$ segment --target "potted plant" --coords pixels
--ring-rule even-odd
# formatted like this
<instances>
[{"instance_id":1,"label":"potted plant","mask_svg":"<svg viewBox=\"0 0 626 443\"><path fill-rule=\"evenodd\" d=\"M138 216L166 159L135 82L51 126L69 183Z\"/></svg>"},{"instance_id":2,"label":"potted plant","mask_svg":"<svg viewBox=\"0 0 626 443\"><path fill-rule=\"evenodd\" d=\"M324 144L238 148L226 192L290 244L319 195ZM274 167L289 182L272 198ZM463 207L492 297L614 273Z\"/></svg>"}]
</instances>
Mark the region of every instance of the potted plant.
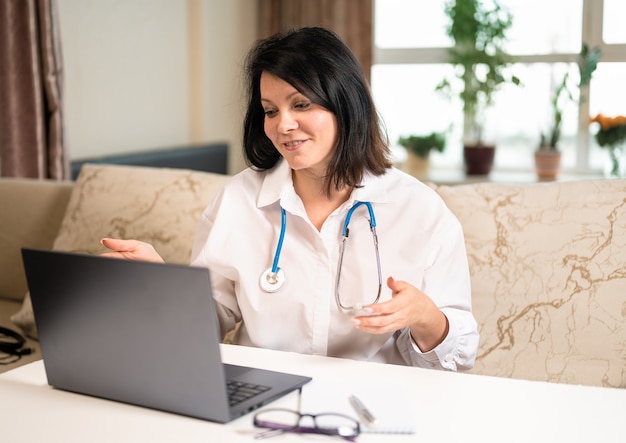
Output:
<instances>
[{"instance_id":1,"label":"potted plant","mask_svg":"<svg viewBox=\"0 0 626 443\"><path fill-rule=\"evenodd\" d=\"M520 84L519 79L508 72L508 67L515 59L504 50L507 32L512 24L512 14L501 6L497 0L492 1L493 7L488 9L481 0L449 0L445 7L445 11L450 20L446 33L453 39L455 45L448 50L449 62L457 67L457 77L461 80L462 86L459 92L459 97L463 103L464 123L464 157L467 174L488 174L491 169L495 152L495 146L486 144L483 140L483 122L485 109L493 104L494 93L505 83ZM449 93L453 89L449 79L444 79L436 89Z\"/></svg>"},{"instance_id":2,"label":"potted plant","mask_svg":"<svg viewBox=\"0 0 626 443\"><path fill-rule=\"evenodd\" d=\"M619 115L614 117L606 116L602 114L598 114L589 122L594 123L598 123L600 127L595 135L595 139L599 146L607 150L609 155L610 163L609 168L605 171L608 178L620 178L626 176L626 159L624 156L624 147L626 143L626 116Z\"/></svg>"},{"instance_id":3,"label":"potted plant","mask_svg":"<svg viewBox=\"0 0 626 443\"><path fill-rule=\"evenodd\" d=\"M404 147L407 152L406 171L412 175L420 179L424 179L428 177L430 151L444 152L446 140L445 133L439 132L433 132L428 135L412 135L399 137L398 144Z\"/></svg>"},{"instance_id":4,"label":"potted plant","mask_svg":"<svg viewBox=\"0 0 626 443\"><path fill-rule=\"evenodd\" d=\"M535 167L537 175L540 180L553 180L557 178L560 169L561 155L559 148L563 116L563 108L567 102L573 102L577 99L572 93L569 85L570 81L569 72L566 72L554 90L551 100L551 112L552 118L549 130L545 133L541 133L539 146L535 153ZM595 70L600 57L600 51L597 47L591 50L584 43L577 62L579 72L578 95L579 104L582 99L583 87L588 85Z\"/></svg>"},{"instance_id":5,"label":"potted plant","mask_svg":"<svg viewBox=\"0 0 626 443\"><path fill-rule=\"evenodd\" d=\"M555 180L560 170L561 153L557 146L560 139L563 114L563 106L565 100L573 101L573 97L568 87L569 73L566 72L561 81L554 90L551 100L551 109L552 121L549 129L547 133L541 133L539 146L534 155L535 159L535 170L539 180Z\"/></svg>"}]
</instances>

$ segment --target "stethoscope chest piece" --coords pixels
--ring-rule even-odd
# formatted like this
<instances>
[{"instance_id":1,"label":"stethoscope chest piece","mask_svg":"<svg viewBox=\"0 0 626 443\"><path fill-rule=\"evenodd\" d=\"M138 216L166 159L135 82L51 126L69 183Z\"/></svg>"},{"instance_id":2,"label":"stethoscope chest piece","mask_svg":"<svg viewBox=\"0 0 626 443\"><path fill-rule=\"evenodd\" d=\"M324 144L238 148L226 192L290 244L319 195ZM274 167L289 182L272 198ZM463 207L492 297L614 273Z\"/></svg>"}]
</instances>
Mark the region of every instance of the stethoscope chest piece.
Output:
<instances>
[{"instance_id":1,"label":"stethoscope chest piece","mask_svg":"<svg viewBox=\"0 0 626 443\"><path fill-rule=\"evenodd\" d=\"M275 292L279 290L283 285L285 280L285 276L283 270L279 268L276 272L272 272L272 268L268 268L260 277L259 283L262 289L267 292Z\"/></svg>"}]
</instances>

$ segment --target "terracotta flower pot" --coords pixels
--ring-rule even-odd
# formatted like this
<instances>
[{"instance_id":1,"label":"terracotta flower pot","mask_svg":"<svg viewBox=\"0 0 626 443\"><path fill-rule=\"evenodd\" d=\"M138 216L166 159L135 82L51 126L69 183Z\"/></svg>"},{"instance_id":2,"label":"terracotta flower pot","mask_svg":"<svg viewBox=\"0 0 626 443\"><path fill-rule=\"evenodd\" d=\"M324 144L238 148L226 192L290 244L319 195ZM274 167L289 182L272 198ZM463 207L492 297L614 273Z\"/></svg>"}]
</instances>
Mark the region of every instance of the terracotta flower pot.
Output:
<instances>
[{"instance_id":1,"label":"terracotta flower pot","mask_svg":"<svg viewBox=\"0 0 626 443\"><path fill-rule=\"evenodd\" d=\"M406 172L421 180L427 179L430 165L429 158L421 157L411 152L408 152L405 167Z\"/></svg>"},{"instance_id":2,"label":"terracotta flower pot","mask_svg":"<svg viewBox=\"0 0 626 443\"><path fill-rule=\"evenodd\" d=\"M540 149L535 152L535 168L538 179L542 181L547 181L554 180L557 178L560 171L561 157L561 152L553 149Z\"/></svg>"}]
</instances>

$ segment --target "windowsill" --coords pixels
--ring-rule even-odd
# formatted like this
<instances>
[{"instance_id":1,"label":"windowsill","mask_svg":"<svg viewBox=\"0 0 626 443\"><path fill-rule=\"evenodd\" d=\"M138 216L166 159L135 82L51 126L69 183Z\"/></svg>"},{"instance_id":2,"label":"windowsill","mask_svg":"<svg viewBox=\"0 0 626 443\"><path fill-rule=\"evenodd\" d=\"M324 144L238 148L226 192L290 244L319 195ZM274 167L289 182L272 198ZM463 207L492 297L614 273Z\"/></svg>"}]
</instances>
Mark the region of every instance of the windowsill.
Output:
<instances>
[{"instance_id":1,"label":"windowsill","mask_svg":"<svg viewBox=\"0 0 626 443\"><path fill-rule=\"evenodd\" d=\"M433 182L438 185L454 185L478 183L482 182L505 183L535 183L542 182L534 172L495 171L493 171L488 175L467 175L464 171L455 169L431 169L428 174L428 178L421 181ZM559 174L557 181L592 180L605 178L604 175L591 173L566 173Z\"/></svg>"}]
</instances>

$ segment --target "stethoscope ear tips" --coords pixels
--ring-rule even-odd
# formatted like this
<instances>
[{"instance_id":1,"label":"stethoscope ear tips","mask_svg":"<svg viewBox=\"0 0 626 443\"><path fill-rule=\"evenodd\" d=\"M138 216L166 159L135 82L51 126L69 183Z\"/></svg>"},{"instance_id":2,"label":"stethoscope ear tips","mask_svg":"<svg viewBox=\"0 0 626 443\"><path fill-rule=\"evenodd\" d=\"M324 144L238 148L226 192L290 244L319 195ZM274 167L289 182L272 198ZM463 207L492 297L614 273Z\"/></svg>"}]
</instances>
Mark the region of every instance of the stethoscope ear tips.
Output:
<instances>
[{"instance_id":1,"label":"stethoscope ear tips","mask_svg":"<svg viewBox=\"0 0 626 443\"><path fill-rule=\"evenodd\" d=\"M279 268L276 272L272 272L272 268L268 268L260 277L259 282L261 289L267 292L275 292L279 290L282 286L285 280L285 278L283 270Z\"/></svg>"}]
</instances>

